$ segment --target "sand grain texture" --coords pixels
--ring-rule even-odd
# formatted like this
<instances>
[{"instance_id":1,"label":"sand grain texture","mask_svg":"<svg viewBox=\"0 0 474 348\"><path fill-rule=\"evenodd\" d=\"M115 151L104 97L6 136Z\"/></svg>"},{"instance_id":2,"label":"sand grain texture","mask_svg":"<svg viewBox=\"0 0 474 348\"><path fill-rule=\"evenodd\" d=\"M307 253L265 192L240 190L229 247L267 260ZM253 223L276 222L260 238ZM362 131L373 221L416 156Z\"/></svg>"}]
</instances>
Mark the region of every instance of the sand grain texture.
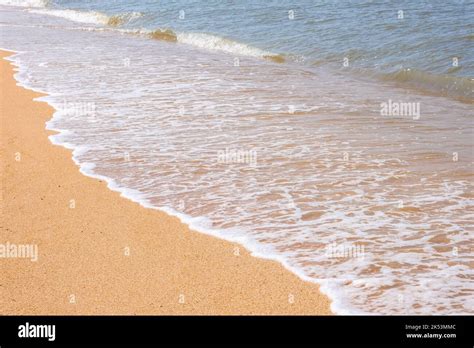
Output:
<instances>
[{"instance_id":1,"label":"sand grain texture","mask_svg":"<svg viewBox=\"0 0 474 348\"><path fill-rule=\"evenodd\" d=\"M39 249L39 260L0 258L0 314L330 314L329 300L319 292L317 285L302 281L276 262L254 258L243 247L192 231L177 219L162 212L146 209L108 189L105 182L82 175L71 159L71 152L64 148L52 145L47 136L53 133L45 130L45 122L52 117L53 110L48 104L31 100L41 94L16 86L11 63L1 59L1 88L0 103L1 125L1 202L0 243L37 244ZM240 248L240 256L233 255L236 247ZM22 157L19 162L14 158L18 153ZM71 199L75 201L75 208L70 208ZM125 255L126 247L130 248L130 256ZM2 59L11 53L1 52ZM294 303L290 303L289 295L294 296ZM76 303L70 303L72 294Z\"/></svg>"}]
</instances>

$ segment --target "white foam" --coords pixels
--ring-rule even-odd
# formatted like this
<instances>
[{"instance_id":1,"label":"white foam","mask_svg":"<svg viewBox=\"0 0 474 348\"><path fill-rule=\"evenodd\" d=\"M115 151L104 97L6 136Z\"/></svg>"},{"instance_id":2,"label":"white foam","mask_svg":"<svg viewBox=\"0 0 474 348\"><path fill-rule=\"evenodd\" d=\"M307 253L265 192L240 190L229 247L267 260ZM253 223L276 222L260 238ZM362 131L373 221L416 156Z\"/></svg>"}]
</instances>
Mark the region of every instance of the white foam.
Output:
<instances>
[{"instance_id":1,"label":"white foam","mask_svg":"<svg viewBox=\"0 0 474 348\"><path fill-rule=\"evenodd\" d=\"M266 58L277 57L278 55L272 52L268 51L246 44L222 37L214 35L202 33L184 32L176 32L176 41L179 43L210 51L223 52L233 54L239 56L243 56L259 58ZM112 29L121 33L138 35L148 37L155 32L158 31L166 32L168 29L160 29L152 30L141 28L132 29L126 28L128 29Z\"/></svg>"},{"instance_id":2,"label":"white foam","mask_svg":"<svg viewBox=\"0 0 474 348\"><path fill-rule=\"evenodd\" d=\"M142 12L132 12L114 15L115 16L109 16L103 13L95 11L83 11L66 9L62 10L54 9L32 9L28 11L32 13L52 16L66 19L74 22L88 24L104 26L111 24L112 25L122 25L133 21L143 16ZM113 23L113 19L117 19L115 23Z\"/></svg>"},{"instance_id":3,"label":"white foam","mask_svg":"<svg viewBox=\"0 0 474 348\"><path fill-rule=\"evenodd\" d=\"M217 51L220 51L239 55L257 57L261 58L267 56L275 56L275 54L246 44L214 35L203 33L191 33L181 32L177 34L177 41L181 43L192 45L196 47Z\"/></svg>"},{"instance_id":4,"label":"white foam","mask_svg":"<svg viewBox=\"0 0 474 348\"><path fill-rule=\"evenodd\" d=\"M46 0L0 0L0 5L14 6L19 7L35 7L39 8L46 7L50 1Z\"/></svg>"},{"instance_id":5,"label":"white foam","mask_svg":"<svg viewBox=\"0 0 474 348\"><path fill-rule=\"evenodd\" d=\"M70 10L68 9L64 10L42 9L39 10L35 9L29 11L32 13L41 14L63 18L76 22L88 24L105 25L109 22L110 17L102 13L93 11L84 11Z\"/></svg>"},{"instance_id":6,"label":"white foam","mask_svg":"<svg viewBox=\"0 0 474 348\"><path fill-rule=\"evenodd\" d=\"M275 53L233 40L215 35L205 33L187 32L176 32L176 38L177 42L212 51L224 52L236 55L260 58L271 57L277 57ZM108 25L112 17L96 11L83 11L64 9L66 10L46 9L31 9L30 13L40 14L58 17L80 23L104 26ZM129 23L143 16L141 12L132 12L114 16L118 19L119 24ZM142 28L135 29L116 29L117 31L127 34L136 34L148 36L155 31ZM166 29L156 29L159 30L166 31Z\"/></svg>"}]
</instances>

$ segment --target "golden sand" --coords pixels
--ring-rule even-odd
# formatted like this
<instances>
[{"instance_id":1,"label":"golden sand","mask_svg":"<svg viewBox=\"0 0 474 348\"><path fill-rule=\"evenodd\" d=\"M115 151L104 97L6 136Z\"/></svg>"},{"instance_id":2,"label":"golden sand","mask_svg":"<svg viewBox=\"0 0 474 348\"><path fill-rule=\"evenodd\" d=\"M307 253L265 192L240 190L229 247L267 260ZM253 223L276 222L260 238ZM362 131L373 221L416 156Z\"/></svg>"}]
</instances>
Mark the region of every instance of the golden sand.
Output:
<instances>
[{"instance_id":1,"label":"golden sand","mask_svg":"<svg viewBox=\"0 0 474 348\"><path fill-rule=\"evenodd\" d=\"M319 292L317 285L302 281L276 262L254 258L241 246L192 231L177 219L160 212L144 208L109 190L104 182L83 176L71 159L71 152L65 148L52 145L46 136L53 133L45 130L45 122L51 117L53 110L47 103L31 101L41 94L16 86L12 67L5 59L0 59L1 81L0 109L1 119L1 199L0 244L33 244L38 246L38 261L34 262L26 258L0 258L0 314L330 314L328 299ZM1 58L9 54L0 51Z\"/></svg>"}]
</instances>

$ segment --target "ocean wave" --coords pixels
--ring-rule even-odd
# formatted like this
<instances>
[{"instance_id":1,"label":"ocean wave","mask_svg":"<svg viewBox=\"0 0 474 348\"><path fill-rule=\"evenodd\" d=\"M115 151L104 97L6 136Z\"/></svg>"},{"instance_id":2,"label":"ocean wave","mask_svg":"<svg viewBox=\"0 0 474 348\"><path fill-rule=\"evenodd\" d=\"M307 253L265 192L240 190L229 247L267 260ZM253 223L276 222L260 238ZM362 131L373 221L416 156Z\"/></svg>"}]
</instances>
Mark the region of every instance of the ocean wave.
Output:
<instances>
[{"instance_id":1,"label":"ocean wave","mask_svg":"<svg viewBox=\"0 0 474 348\"><path fill-rule=\"evenodd\" d=\"M0 0L0 5L14 6L19 7L31 7L42 8L47 6L49 2L48 0Z\"/></svg>"},{"instance_id":2,"label":"ocean wave","mask_svg":"<svg viewBox=\"0 0 474 348\"><path fill-rule=\"evenodd\" d=\"M202 33L177 33L177 42L183 43L210 50L217 51L221 51L234 54L248 56L263 58L279 63L283 63L285 59L282 55L276 54L242 43L229 39L213 35Z\"/></svg>"},{"instance_id":3,"label":"ocean wave","mask_svg":"<svg viewBox=\"0 0 474 348\"><path fill-rule=\"evenodd\" d=\"M108 21L107 25L113 26L117 26L127 24L143 16L144 15L140 12L132 12L128 13L124 13L119 15L116 15L109 17L109 21Z\"/></svg>"},{"instance_id":4,"label":"ocean wave","mask_svg":"<svg viewBox=\"0 0 474 348\"><path fill-rule=\"evenodd\" d=\"M39 10L30 10L31 13L42 14L63 18L76 22L81 23L97 25L112 26L119 26L125 24L142 16L141 12L134 12L121 14L119 15L109 16L103 13L94 11L81 11L65 9L66 10L38 9Z\"/></svg>"},{"instance_id":5,"label":"ocean wave","mask_svg":"<svg viewBox=\"0 0 474 348\"><path fill-rule=\"evenodd\" d=\"M152 30L144 29L118 29L118 31L124 34L129 34L143 36L156 40L174 42L185 44L204 49L214 51L218 51L235 54L241 56L247 56L265 59L271 61L279 63L284 63L286 60L285 56L267 51L242 43L229 39L209 34L199 33L173 32L173 30L166 28L161 29Z\"/></svg>"},{"instance_id":6,"label":"ocean wave","mask_svg":"<svg viewBox=\"0 0 474 348\"><path fill-rule=\"evenodd\" d=\"M441 95L458 99L465 102L474 102L474 79L470 78L446 75L447 74L433 74L414 69L405 68L392 73L382 75L382 80L392 81L422 90L433 92Z\"/></svg>"},{"instance_id":7,"label":"ocean wave","mask_svg":"<svg viewBox=\"0 0 474 348\"><path fill-rule=\"evenodd\" d=\"M215 35L203 33L185 32L175 32L168 28L159 28L154 30L144 29L118 29L121 33L145 36L157 40L173 42L177 42L208 50L225 52L237 55L255 57L264 59L278 63L283 63L287 60L283 55L274 53L243 43ZM80 11L67 9L63 10L49 9L33 9L28 11L37 14L49 15L66 19L80 23L96 25L108 27L119 27L141 17L143 13L137 12L126 13L118 15L110 16L103 13L94 11Z\"/></svg>"},{"instance_id":8,"label":"ocean wave","mask_svg":"<svg viewBox=\"0 0 474 348\"><path fill-rule=\"evenodd\" d=\"M163 29L165 30L157 29L159 30L151 31L147 31L146 34L152 38L158 40L176 42L177 40L177 36L172 30L168 29Z\"/></svg>"},{"instance_id":9,"label":"ocean wave","mask_svg":"<svg viewBox=\"0 0 474 348\"><path fill-rule=\"evenodd\" d=\"M43 9L39 10L30 10L31 13L41 14L53 16L68 19L76 22L88 24L92 24L107 25L110 18L106 15L99 12L89 11L85 12L81 11L69 10L56 10Z\"/></svg>"}]
</instances>

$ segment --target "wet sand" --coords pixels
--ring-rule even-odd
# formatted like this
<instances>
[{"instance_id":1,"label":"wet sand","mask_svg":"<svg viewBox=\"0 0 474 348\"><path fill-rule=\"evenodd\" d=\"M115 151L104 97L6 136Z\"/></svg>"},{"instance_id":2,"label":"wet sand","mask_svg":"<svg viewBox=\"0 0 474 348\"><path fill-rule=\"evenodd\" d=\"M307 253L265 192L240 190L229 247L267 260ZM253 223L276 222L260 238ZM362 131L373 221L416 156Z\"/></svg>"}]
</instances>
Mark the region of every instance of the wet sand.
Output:
<instances>
[{"instance_id":1,"label":"wet sand","mask_svg":"<svg viewBox=\"0 0 474 348\"><path fill-rule=\"evenodd\" d=\"M70 151L62 147L52 145L47 136L54 133L45 130L45 122L51 118L53 110L47 103L32 101L41 94L17 86L13 76L13 68L6 60L0 59L1 87L0 104L1 126L1 200L0 244L37 245L39 259L35 262L27 258L0 258L0 314L331 314L329 299L320 293L317 285L303 281L276 262L253 257L241 246L193 231L177 219L161 212L145 208L108 189L105 182L82 175L72 160ZM2 59L11 53L0 51Z\"/></svg>"}]
</instances>

